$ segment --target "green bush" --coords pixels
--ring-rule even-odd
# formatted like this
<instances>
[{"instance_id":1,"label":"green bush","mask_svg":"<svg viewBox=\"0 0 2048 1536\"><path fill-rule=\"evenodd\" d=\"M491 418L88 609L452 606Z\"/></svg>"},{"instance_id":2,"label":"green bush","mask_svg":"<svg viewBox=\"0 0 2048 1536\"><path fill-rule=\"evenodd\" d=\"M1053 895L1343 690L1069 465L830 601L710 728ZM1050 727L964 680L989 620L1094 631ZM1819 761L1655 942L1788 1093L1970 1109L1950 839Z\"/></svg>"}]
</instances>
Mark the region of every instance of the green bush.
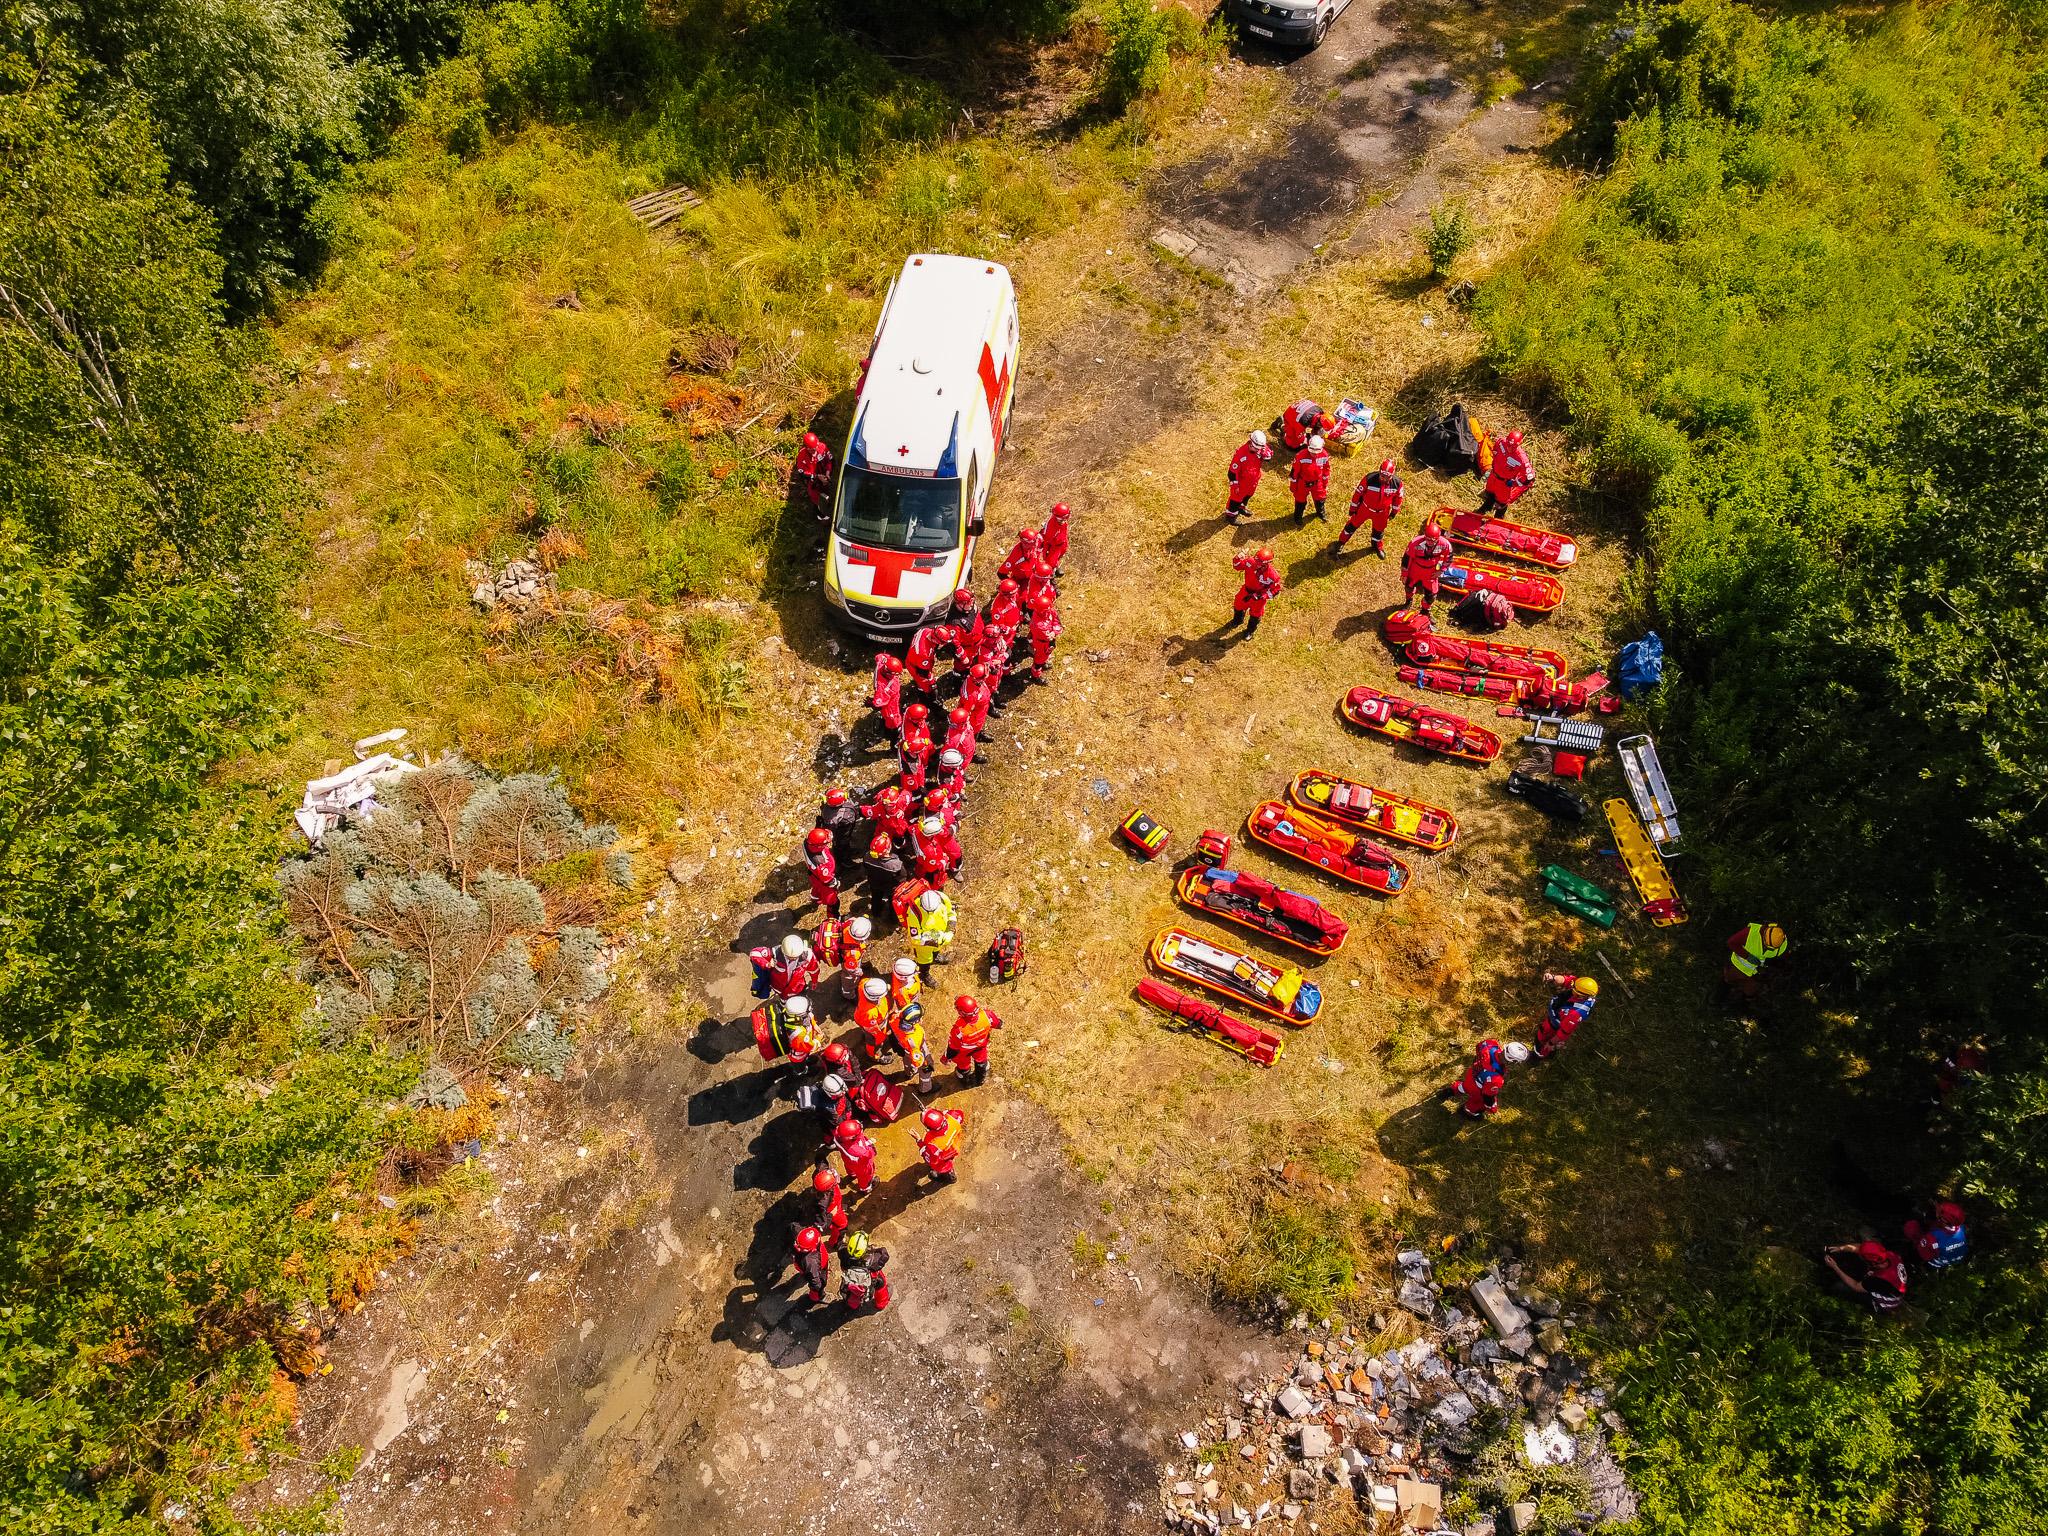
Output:
<instances>
[{"instance_id":1,"label":"green bush","mask_svg":"<svg viewBox=\"0 0 2048 1536\"><path fill-rule=\"evenodd\" d=\"M1160 8L1151 0L1105 0L1100 19L1107 41L1101 68L1100 92L1105 104L1118 111L1141 97L1156 93L1166 82L1177 42L1184 53L1192 44L1192 18L1175 6Z\"/></svg>"},{"instance_id":2,"label":"green bush","mask_svg":"<svg viewBox=\"0 0 2048 1536\"><path fill-rule=\"evenodd\" d=\"M1422 242L1432 277L1440 281L1448 277L1457 262L1475 243L1476 232L1469 214L1461 202L1444 202L1431 210L1422 235Z\"/></svg>"}]
</instances>

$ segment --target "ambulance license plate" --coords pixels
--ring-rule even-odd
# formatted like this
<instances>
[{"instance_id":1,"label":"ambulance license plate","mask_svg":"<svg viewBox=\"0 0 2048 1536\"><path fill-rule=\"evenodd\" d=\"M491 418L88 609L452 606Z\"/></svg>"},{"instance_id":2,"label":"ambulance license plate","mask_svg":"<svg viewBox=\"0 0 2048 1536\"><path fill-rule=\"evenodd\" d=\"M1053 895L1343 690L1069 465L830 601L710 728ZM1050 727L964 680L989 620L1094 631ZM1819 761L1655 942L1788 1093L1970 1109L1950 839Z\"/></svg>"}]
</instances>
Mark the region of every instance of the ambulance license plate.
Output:
<instances>
[{"instance_id":1,"label":"ambulance license plate","mask_svg":"<svg viewBox=\"0 0 2048 1536\"><path fill-rule=\"evenodd\" d=\"M1269 39L1274 36L1273 30L1267 28L1248 24L1248 29L1252 34Z\"/></svg>"}]
</instances>

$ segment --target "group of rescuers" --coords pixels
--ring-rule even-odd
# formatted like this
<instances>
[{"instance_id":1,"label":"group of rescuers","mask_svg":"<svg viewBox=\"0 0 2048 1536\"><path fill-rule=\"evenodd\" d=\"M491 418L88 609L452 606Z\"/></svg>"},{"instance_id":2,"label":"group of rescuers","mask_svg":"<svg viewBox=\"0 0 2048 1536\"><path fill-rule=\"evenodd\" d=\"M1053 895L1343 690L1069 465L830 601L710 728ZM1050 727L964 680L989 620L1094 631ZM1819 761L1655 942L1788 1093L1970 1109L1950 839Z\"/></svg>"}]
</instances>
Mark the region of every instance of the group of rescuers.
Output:
<instances>
[{"instance_id":1,"label":"group of rescuers","mask_svg":"<svg viewBox=\"0 0 2048 1536\"><path fill-rule=\"evenodd\" d=\"M801 850L812 897L823 913L810 939L792 932L775 948L752 951L757 1036L764 1054L780 1059L828 1130L811 1176L816 1213L794 1231L790 1257L814 1305L826 1301L831 1260L838 1257L844 1302L852 1312L887 1309L889 1253L851 1223L847 1208L874 1185L878 1150L869 1130L894 1123L907 1088L928 1100L936 1086L936 1066L927 1034L924 993L936 966L948 963L960 919L951 886L964 879L958 827L965 812L969 774L1001 687L1026 649L1025 681L1042 684L1060 628L1055 580L1068 549L1070 511L1057 503L1043 527L1025 528L999 570L997 591L984 611L963 588L941 623L919 628L901 659L886 651L878 657L870 700L893 745L897 773L862 803L837 786L830 789ZM991 1035L1004 1021L971 994L957 995L943 1054L962 1086L979 1086L988 1078ZM953 1182L967 1124L963 1108L927 1104L916 1117L918 1153L935 1183ZM841 995L852 1002L860 1054L826 1035L812 1000L827 967L838 969ZM885 913L902 927L908 951L880 974L869 974L867 950ZM990 978L1009 980L1023 967L1021 934L1005 928L989 947ZM867 912L852 916L842 911L856 861L866 872ZM798 465L797 489L812 494L830 466L815 455ZM941 669L951 655L953 701L940 715ZM892 1056L904 1064L904 1081L893 1084L881 1068ZM937 713L944 745L932 734Z\"/></svg>"},{"instance_id":2,"label":"group of rescuers","mask_svg":"<svg viewBox=\"0 0 2048 1536\"><path fill-rule=\"evenodd\" d=\"M1283 445L1292 456L1288 474L1296 527L1305 526L1313 502L1315 518L1326 521L1332 463L1324 434L1335 429L1335 419L1310 400L1288 406L1280 421ZM1393 458L1363 476L1351 495L1346 521L1330 548L1342 554L1361 528L1370 527L1369 552L1384 560L1386 530L1403 505L1405 490ZM1441 572L1454 553L1433 514L1402 552L1401 572L1406 602L1430 609L1439 595ZM1225 630L1243 621L1247 638L1256 633L1269 603L1283 587L1273 548L1263 545L1238 555L1232 565L1243 576ZM1495 446L1482 495L1481 512L1498 513L1515 503L1536 482L1521 431L1509 431ZM1274 454L1265 430L1254 430L1227 463L1226 521L1236 526L1249 518L1251 501Z\"/></svg>"}]
</instances>

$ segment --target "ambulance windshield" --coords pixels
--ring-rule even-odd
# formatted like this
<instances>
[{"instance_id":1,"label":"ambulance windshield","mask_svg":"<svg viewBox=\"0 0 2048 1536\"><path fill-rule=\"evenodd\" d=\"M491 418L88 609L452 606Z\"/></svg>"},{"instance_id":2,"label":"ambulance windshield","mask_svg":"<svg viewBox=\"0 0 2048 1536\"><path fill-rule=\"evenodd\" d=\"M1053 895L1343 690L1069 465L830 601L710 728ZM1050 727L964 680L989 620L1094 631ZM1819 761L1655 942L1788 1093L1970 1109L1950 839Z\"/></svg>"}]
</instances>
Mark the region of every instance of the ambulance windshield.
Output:
<instances>
[{"instance_id":1,"label":"ambulance windshield","mask_svg":"<svg viewBox=\"0 0 2048 1536\"><path fill-rule=\"evenodd\" d=\"M839 538L859 545L918 552L949 551L959 546L963 483L957 479L938 479L881 474L848 466L842 474L835 530Z\"/></svg>"}]
</instances>

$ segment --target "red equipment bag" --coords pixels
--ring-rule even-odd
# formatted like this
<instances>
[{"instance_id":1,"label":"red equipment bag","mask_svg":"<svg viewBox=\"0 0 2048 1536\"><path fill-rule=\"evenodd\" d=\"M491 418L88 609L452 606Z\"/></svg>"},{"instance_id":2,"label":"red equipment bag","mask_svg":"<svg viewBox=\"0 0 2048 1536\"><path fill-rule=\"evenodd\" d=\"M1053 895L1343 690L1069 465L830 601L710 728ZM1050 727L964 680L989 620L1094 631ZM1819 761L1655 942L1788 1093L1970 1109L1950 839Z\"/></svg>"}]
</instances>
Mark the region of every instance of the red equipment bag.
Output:
<instances>
[{"instance_id":1,"label":"red equipment bag","mask_svg":"<svg viewBox=\"0 0 2048 1536\"><path fill-rule=\"evenodd\" d=\"M855 1101L864 1118L874 1123L885 1125L893 1122L900 1112L904 1095L903 1086L894 1083L877 1067L870 1067L855 1090Z\"/></svg>"},{"instance_id":2,"label":"red equipment bag","mask_svg":"<svg viewBox=\"0 0 2048 1536\"><path fill-rule=\"evenodd\" d=\"M1554 752L1552 771L1557 778L1582 779L1587 760L1585 755L1562 751Z\"/></svg>"},{"instance_id":3,"label":"red equipment bag","mask_svg":"<svg viewBox=\"0 0 2048 1536\"><path fill-rule=\"evenodd\" d=\"M1404 610L1389 614L1383 622L1383 636L1389 644L1398 647L1403 646L1412 640L1433 632L1433 622L1429 610Z\"/></svg>"},{"instance_id":4,"label":"red equipment bag","mask_svg":"<svg viewBox=\"0 0 2048 1536\"><path fill-rule=\"evenodd\" d=\"M1232 849L1232 837L1213 829L1205 829L1196 839L1193 849L1193 856L1197 861L1213 867L1221 867L1227 863Z\"/></svg>"}]
</instances>

